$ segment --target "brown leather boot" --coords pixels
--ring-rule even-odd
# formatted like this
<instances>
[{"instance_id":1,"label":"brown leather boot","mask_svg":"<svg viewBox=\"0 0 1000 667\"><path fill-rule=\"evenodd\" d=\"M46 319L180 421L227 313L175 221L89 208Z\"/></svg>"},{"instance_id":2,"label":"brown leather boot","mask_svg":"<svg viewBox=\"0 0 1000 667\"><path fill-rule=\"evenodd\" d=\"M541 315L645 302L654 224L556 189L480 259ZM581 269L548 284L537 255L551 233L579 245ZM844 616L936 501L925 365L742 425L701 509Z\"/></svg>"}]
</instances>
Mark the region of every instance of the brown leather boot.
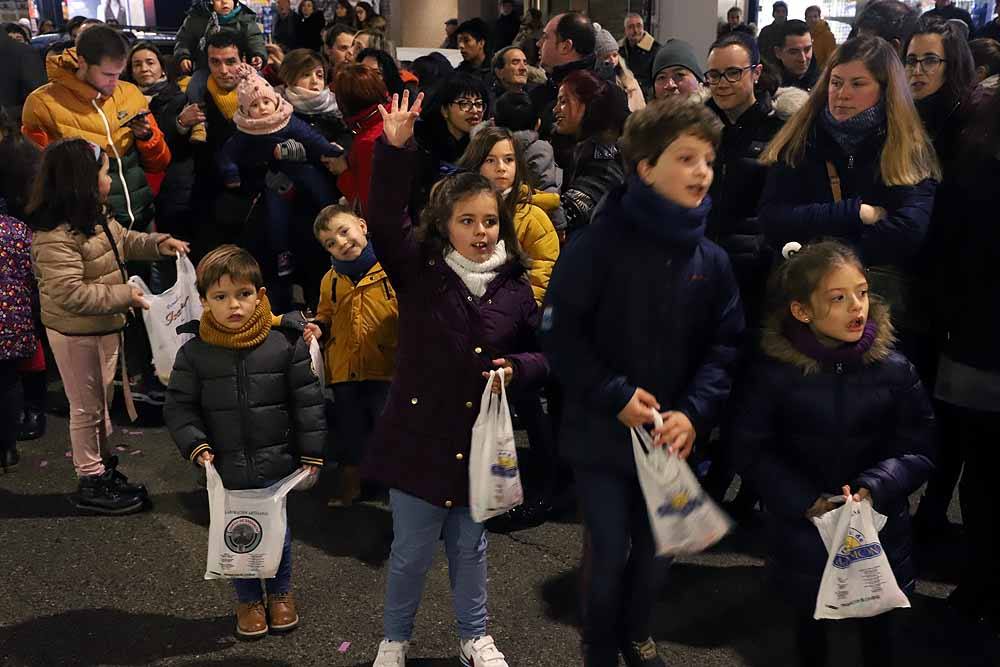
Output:
<instances>
[{"instance_id":1,"label":"brown leather boot","mask_svg":"<svg viewBox=\"0 0 1000 667\"><path fill-rule=\"evenodd\" d=\"M299 619L292 593L291 592L282 594L268 594L267 599L268 616L270 621L270 630L274 632L286 632L295 629L299 623Z\"/></svg>"},{"instance_id":2,"label":"brown leather boot","mask_svg":"<svg viewBox=\"0 0 1000 667\"><path fill-rule=\"evenodd\" d=\"M237 635L243 638L258 638L262 637L268 633L268 625L264 605L262 601L256 601L248 603L239 603L236 610L237 620L237 624L236 631Z\"/></svg>"},{"instance_id":3,"label":"brown leather boot","mask_svg":"<svg viewBox=\"0 0 1000 667\"><path fill-rule=\"evenodd\" d=\"M360 468L357 466L342 466L340 470L341 475L338 495L331 499L328 504L329 507L350 507L361 496L361 485Z\"/></svg>"}]
</instances>

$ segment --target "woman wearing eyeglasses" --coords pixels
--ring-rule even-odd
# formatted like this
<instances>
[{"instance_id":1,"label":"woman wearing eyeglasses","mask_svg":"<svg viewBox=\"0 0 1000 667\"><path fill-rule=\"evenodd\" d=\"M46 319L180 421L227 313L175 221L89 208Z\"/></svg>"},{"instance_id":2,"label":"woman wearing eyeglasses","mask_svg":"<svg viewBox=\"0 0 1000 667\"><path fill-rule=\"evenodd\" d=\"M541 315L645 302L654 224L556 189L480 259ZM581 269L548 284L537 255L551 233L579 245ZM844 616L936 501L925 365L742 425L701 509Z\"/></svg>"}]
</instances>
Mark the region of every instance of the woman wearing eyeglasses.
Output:
<instances>
[{"instance_id":1,"label":"woman wearing eyeglasses","mask_svg":"<svg viewBox=\"0 0 1000 667\"><path fill-rule=\"evenodd\" d=\"M970 112L970 95L976 83L974 62L966 39L951 23L935 19L925 19L904 45L904 67L917 110L933 143L945 176L937 192L922 266L936 266L948 260L943 257L943 249L948 245L942 242L964 197L954 183L961 136ZM918 539L932 540L955 534L947 518L947 512L962 466L959 447L944 445L957 441L956 426L947 407L939 406L939 428L942 438L939 459L915 518L915 529ZM921 373L925 383L933 387L938 363L938 346L935 341L946 338L948 323L947 318L933 317L934 330L910 337L908 355ZM944 305L940 299L934 299L934 310L939 312Z\"/></svg>"}]
</instances>

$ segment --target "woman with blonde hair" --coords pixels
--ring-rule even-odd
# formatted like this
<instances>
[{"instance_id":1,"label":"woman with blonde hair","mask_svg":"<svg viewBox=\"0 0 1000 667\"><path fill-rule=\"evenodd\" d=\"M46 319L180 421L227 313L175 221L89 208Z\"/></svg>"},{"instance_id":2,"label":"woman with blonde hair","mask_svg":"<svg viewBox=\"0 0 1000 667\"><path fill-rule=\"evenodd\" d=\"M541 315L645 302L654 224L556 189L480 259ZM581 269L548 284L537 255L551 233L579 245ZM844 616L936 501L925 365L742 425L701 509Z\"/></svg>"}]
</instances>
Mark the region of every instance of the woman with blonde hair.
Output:
<instances>
[{"instance_id":1,"label":"woman with blonde hair","mask_svg":"<svg viewBox=\"0 0 1000 667\"><path fill-rule=\"evenodd\" d=\"M846 41L834 54L805 105L793 115L768 146L761 159L766 164L772 165L761 201L758 221L771 246L779 250L790 241L802 243L831 237L853 248L869 268L868 277L872 291L890 303L903 348L911 334L924 330L929 315L915 296L917 268L924 247L936 190L941 173L936 154L913 103L904 69L894 49L882 39L864 36Z\"/></svg>"}]
</instances>

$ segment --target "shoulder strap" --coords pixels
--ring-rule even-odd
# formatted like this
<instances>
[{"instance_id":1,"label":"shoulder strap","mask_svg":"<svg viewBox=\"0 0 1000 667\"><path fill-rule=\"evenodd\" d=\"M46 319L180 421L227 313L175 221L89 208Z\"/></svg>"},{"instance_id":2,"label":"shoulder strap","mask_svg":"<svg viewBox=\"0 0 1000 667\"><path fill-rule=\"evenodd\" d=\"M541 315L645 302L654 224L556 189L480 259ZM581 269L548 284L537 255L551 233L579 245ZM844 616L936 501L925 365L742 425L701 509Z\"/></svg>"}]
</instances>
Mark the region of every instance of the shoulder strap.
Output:
<instances>
[{"instance_id":1,"label":"shoulder strap","mask_svg":"<svg viewBox=\"0 0 1000 667\"><path fill-rule=\"evenodd\" d=\"M826 168L833 196L834 202L838 203L842 201L842 193L840 177L832 161L826 161Z\"/></svg>"},{"instance_id":2,"label":"shoulder strap","mask_svg":"<svg viewBox=\"0 0 1000 667\"><path fill-rule=\"evenodd\" d=\"M124 282L128 282L128 276L126 268L121 258L117 244L111 231L106 218L104 218L100 223L108 239L114 256Z\"/></svg>"}]
</instances>

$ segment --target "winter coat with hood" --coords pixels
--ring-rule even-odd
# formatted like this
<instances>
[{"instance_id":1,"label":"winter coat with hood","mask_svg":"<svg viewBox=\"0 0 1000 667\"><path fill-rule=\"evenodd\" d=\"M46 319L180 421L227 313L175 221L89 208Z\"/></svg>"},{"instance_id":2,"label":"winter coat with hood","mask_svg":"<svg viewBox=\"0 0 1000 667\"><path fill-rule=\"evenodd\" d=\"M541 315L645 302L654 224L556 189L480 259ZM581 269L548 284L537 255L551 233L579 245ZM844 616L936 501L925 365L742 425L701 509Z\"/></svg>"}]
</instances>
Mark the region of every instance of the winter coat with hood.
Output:
<instances>
[{"instance_id":1,"label":"winter coat with hood","mask_svg":"<svg viewBox=\"0 0 1000 667\"><path fill-rule=\"evenodd\" d=\"M22 133L43 148L56 140L73 137L86 139L104 149L110 160L111 189L108 202L117 220L127 227L134 223L144 229L154 218L153 195L145 175L146 171L160 173L166 170L171 160L170 150L154 116L146 116L153 135L147 140L137 140L130 127L122 123L147 108L147 101L136 85L119 80L111 97L103 97L95 88L77 78L78 58L74 47L59 54L50 54L46 61L49 83L33 92L25 102L22 119Z\"/></svg>"},{"instance_id":2,"label":"winter coat with hood","mask_svg":"<svg viewBox=\"0 0 1000 667\"><path fill-rule=\"evenodd\" d=\"M828 554L815 527L805 514L821 495L840 495L842 485L869 489L874 509L889 518L879 536L897 581L904 590L911 589L916 575L912 554L908 496L925 482L932 468L934 419L930 403L914 367L892 348L894 338L886 307L872 300L868 325L874 324L874 337L866 352L862 347L847 358L819 360L794 341L813 335L806 326L782 317L769 319L761 342L764 355L746 375L747 383L734 391L733 451L739 471L764 501L768 541L788 594L805 608L812 609Z\"/></svg>"},{"instance_id":3,"label":"winter coat with hood","mask_svg":"<svg viewBox=\"0 0 1000 667\"><path fill-rule=\"evenodd\" d=\"M31 265L31 253L32 233L23 222L6 214L6 205L0 197L0 276L0 361L29 358L35 353L38 343L36 335L33 311L36 287Z\"/></svg>"},{"instance_id":4,"label":"winter coat with hood","mask_svg":"<svg viewBox=\"0 0 1000 667\"><path fill-rule=\"evenodd\" d=\"M247 62L254 57L260 57L263 62L267 62L267 54L264 36L257 22L257 15L247 6L237 0L233 11L225 17L219 17L212 7L211 0L195 0L175 38L174 57L177 62L187 58L194 63L195 69L205 69L208 65L205 41L210 35L221 30L233 30L241 36Z\"/></svg>"},{"instance_id":5,"label":"winter coat with hood","mask_svg":"<svg viewBox=\"0 0 1000 667\"><path fill-rule=\"evenodd\" d=\"M199 321L191 321L178 328L178 332L196 335L178 350L167 393L163 414L166 425L182 456L193 463L202 452L211 450L215 456L214 465L228 490L262 488L291 474L302 464L322 466L326 432L324 397L299 325L283 324L273 327L260 345L247 349L231 349L209 344L199 337Z\"/></svg>"},{"instance_id":6,"label":"winter coat with hood","mask_svg":"<svg viewBox=\"0 0 1000 667\"><path fill-rule=\"evenodd\" d=\"M759 223L772 248L779 250L789 241L804 243L830 237L852 246L859 254L864 266L891 265L905 270L912 267L924 243L930 221L937 182L929 178L914 186L886 186L879 173L880 155L886 140L885 127L877 128L853 154L848 154L817 121L808 141L803 158L795 168L781 160L770 168L759 208ZM861 203L882 206L887 210L888 218L873 225L862 224L859 214ZM833 164L840 179L843 200L835 203L827 167L828 161Z\"/></svg>"},{"instance_id":7,"label":"winter coat with hood","mask_svg":"<svg viewBox=\"0 0 1000 667\"><path fill-rule=\"evenodd\" d=\"M813 58L819 69L822 70L833 54L837 47L836 40L826 20L820 19L809 28L813 44Z\"/></svg>"},{"instance_id":8,"label":"winter coat with hood","mask_svg":"<svg viewBox=\"0 0 1000 667\"><path fill-rule=\"evenodd\" d=\"M731 383L730 369L737 358L745 323L738 288L725 252L704 236L706 216L711 205L709 197L697 209L687 209L670 202L634 176L608 194L595 212L592 224L565 248L556 266L546 295L541 332L543 348L566 393L560 437L569 445L561 450L574 466L598 469L622 475L636 475L629 431L616 417L640 386L653 394L664 410L682 411L691 421L700 439L707 437L728 397Z\"/></svg>"},{"instance_id":9,"label":"winter coat with hood","mask_svg":"<svg viewBox=\"0 0 1000 667\"><path fill-rule=\"evenodd\" d=\"M713 204L708 220L707 236L728 252L740 289L741 297L747 317L748 327L760 326L766 283L772 260L772 255L757 219L758 200L766 182L767 167L759 162L760 155L783 124L766 100L758 100L734 122L710 99L707 104L719 117L723 124L722 140L717 155L714 178L710 192Z\"/></svg>"},{"instance_id":10,"label":"winter coat with hood","mask_svg":"<svg viewBox=\"0 0 1000 667\"><path fill-rule=\"evenodd\" d=\"M398 320L399 310L396 294L382 265L377 261L357 283L332 268L321 281L320 296L315 322L322 330L327 384L369 381L390 381L393 375L399 334Z\"/></svg>"},{"instance_id":11,"label":"winter coat with hood","mask_svg":"<svg viewBox=\"0 0 1000 667\"><path fill-rule=\"evenodd\" d=\"M373 189L380 194L370 201L369 230L380 260L398 296L400 320L396 371L386 405L370 441L362 475L446 509L469 505L469 459L472 426L477 418L485 381L480 373L493 369L491 360L503 357L513 364L514 377L510 392L531 392L546 379L548 367L542 354L534 351L538 310L522 264L514 257L501 267L481 298L475 298L441 255L429 255L418 240L406 211L412 185L421 159L415 147L393 148L380 139L374 151Z\"/></svg>"},{"instance_id":12,"label":"winter coat with hood","mask_svg":"<svg viewBox=\"0 0 1000 667\"><path fill-rule=\"evenodd\" d=\"M124 271L117 262L108 233L113 236L122 262L163 259L157 246L170 235L156 233L150 234L127 230L110 217L106 225L97 225L93 235L88 236L63 224L51 230L34 232L32 246L33 269L37 279L43 325L64 335L102 335L120 331L126 325L126 314L131 307L131 288L126 282Z\"/></svg>"},{"instance_id":13,"label":"winter coat with hood","mask_svg":"<svg viewBox=\"0 0 1000 667\"><path fill-rule=\"evenodd\" d=\"M160 185L156 200L158 222L170 224L181 216L190 215L195 170L193 149L188 135L181 133L177 126L176 119L187 103L186 94L174 83L165 80L141 90L157 123L162 130L167 144L171 152L171 162Z\"/></svg>"}]
</instances>

